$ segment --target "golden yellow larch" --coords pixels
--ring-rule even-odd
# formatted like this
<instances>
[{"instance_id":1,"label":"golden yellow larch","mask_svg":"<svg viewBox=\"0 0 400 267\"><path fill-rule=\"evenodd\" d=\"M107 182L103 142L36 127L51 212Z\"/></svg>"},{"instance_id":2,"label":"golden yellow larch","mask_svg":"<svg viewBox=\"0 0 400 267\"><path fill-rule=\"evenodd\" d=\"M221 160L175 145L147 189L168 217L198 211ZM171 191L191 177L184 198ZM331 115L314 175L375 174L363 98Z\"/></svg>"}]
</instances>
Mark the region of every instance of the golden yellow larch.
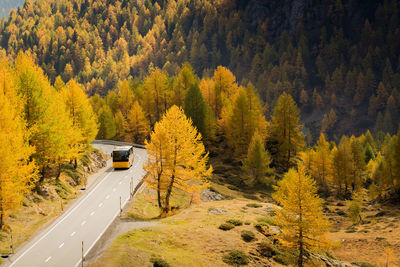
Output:
<instances>
[{"instance_id":1,"label":"golden yellow larch","mask_svg":"<svg viewBox=\"0 0 400 267\"><path fill-rule=\"evenodd\" d=\"M131 109L128 114L128 134L130 139L133 143L137 143L142 144L147 137L150 131L150 127L148 119L147 119L143 110L138 101L135 101Z\"/></svg>"},{"instance_id":2,"label":"golden yellow larch","mask_svg":"<svg viewBox=\"0 0 400 267\"><path fill-rule=\"evenodd\" d=\"M322 209L323 200L318 196L316 182L310 176L306 174L304 164L298 164L298 170L291 168L285 175L275 188L277 190L272 196L282 208L276 210L275 222L280 228L281 233L277 236L283 246L294 248L298 251L298 266L304 266L305 251L313 251L317 249L327 249L333 244L326 236L327 231L329 230L330 224L324 216Z\"/></svg>"},{"instance_id":3,"label":"golden yellow larch","mask_svg":"<svg viewBox=\"0 0 400 267\"><path fill-rule=\"evenodd\" d=\"M156 123L154 130L151 134L149 143L146 140L146 147L148 154L148 160L143 167L150 174L145 181L148 186L157 190L159 207L163 215L168 214L171 209L171 195L177 190L189 193L195 192L199 190L207 184L207 179L211 174L213 168L207 167L208 159L208 155L201 140L201 136L193 126L191 120L186 117L182 109L176 106L172 106L165 114L160 122Z\"/></svg>"}]
</instances>

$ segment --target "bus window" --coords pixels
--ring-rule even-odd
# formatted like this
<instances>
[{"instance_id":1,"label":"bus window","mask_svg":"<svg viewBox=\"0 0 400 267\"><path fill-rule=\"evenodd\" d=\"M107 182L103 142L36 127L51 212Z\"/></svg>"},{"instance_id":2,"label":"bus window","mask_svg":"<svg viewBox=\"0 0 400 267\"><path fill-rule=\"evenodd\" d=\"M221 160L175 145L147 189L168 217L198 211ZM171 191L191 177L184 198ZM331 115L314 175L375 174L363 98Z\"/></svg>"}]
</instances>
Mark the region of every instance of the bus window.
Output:
<instances>
[{"instance_id":1,"label":"bus window","mask_svg":"<svg viewBox=\"0 0 400 267\"><path fill-rule=\"evenodd\" d=\"M130 155L129 151L114 151L113 154L113 161L117 162L120 161L128 161L129 159L129 153Z\"/></svg>"}]
</instances>

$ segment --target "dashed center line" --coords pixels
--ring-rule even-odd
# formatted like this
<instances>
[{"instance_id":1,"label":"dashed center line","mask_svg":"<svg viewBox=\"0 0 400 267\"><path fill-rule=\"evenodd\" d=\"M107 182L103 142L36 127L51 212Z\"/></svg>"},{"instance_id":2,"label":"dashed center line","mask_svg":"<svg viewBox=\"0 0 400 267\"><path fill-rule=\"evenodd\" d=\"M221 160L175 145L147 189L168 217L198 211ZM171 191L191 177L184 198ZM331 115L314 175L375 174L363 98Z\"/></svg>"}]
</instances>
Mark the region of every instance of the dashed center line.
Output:
<instances>
[{"instance_id":1,"label":"dashed center line","mask_svg":"<svg viewBox=\"0 0 400 267\"><path fill-rule=\"evenodd\" d=\"M73 236L77 233L76 232L72 232L70 236L72 237Z\"/></svg>"},{"instance_id":2,"label":"dashed center line","mask_svg":"<svg viewBox=\"0 0 400 267\"><path fill-rule=\"evenodd\" d=\"M90 216L93 216L95 213L93 210L90 214Z\"/></svg>"},{"instance_id":3,"label":"dashed center line","mask_svg":"<svg viewBox=\"0 0 400 267\"><path fill-rule=\"evenodd\" d=\"M120 181L119 184L122 184L122 181Z\"/></svg>"},{"instance_id":4,"label":"dashed center line","mask_svg":"<svg viewBox=\"0 0 400 267\"><path fill-rule=\"evenodd\" d=\"M109 199L110 197L110 195L108 195L107 194L106 199Z\"/></svg>"},{"instance_id":5,"label":"dashed center line","mask_svg":"<svg viewBox=\"0 0 400 267\"><path fill-rule=\"evenodd\" d=\"M84 221L81 223L82 227L85 223L86 225L86 221Z\"/></svg>"},{"instance_id":6,"label":"dashed center line","mask_svg":"<svg viewBox=\"0 0 400 267\"><path fill-rule=\"evenodd\" d=\"M45 261L46 262L48 262L52 257L53 256L49 256Z\"/></svg>"},{"instance_id":7,"label":"dashed center line","mask_svg":"<svg viewBox=\"0 0 400 267\"><path fill-rule=\"evenodd\" d=\"M58 248L62 248L64 246L64 242L61 244L60 244Z\"/></svg>"},{"instance_id":8,"label":"dashed center line","mask_svg":"<svg viewBox=\"0 0 400 267\"><path fill-rule=\"evenodd\" d=\"M103 203L101 203L97 206L100 207L104 206L103 205Z\"/></svg>"}]
</instances>

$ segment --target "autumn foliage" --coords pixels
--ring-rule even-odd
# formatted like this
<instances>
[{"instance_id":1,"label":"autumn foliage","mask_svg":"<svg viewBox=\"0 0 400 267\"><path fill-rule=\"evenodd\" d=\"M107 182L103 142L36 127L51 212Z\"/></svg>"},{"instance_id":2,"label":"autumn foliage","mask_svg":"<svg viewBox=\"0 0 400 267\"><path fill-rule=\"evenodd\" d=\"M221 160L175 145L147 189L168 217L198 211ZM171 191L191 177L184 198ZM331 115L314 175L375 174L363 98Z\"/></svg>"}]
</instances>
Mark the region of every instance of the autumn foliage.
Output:
<instances>
[{"instance_id":1,"label":"autumn foliage","mask_svg":"<svg viewBox=\"0 0 400 267\"><path fill-rule=\"evenodd\" d=\"M200 189L205 185L212 172L212 168L207 166L208 160L208 155L201 140L201 135L192 124L192 121L185 116L183 110L176 106L172 106L166 113L159 122L155 123L154 130L151 134L150 139L146 144L146 148L148 155L148 161L144 164L144 169L149 172L149 176L145 180L147 185L151 188L156 189L157 195L158 205L161 211L162 215L167 214L171 211L171 197L174 192L181 191L192 194Z\"/></svg>"},{"instance_id":2,"label":"autumn foliage","mask_svg":"<svg viewBox=\"0 0 400 267\"><path fill-rule=\"evenodd\" d=\"M281 232L278 237L283 246L295 248L298 252L298 266L304 266L305 256L305 251L313 251L320 248L328 248L330 245L329 239L326 238L326 234L329 228L329 224L328 220L324 218L322 207L323 202L317 193L318 189L314 180L306 174L304 165L299 164L298 169L291 169L287 172L282 180L278 182L278 186L276 187L276 191L273 195L274 198L282 208L276 210L276 216L275 223L280 226Z\"/></svg>"},{"instance_id":3,"label":"autumn foliage","mask_svg":"<svg viewBox=\"0 0 400 267\"><path fill-rule=\"evenodd\" d=\"M25 196L33 187L38 186L45 180L47 171L51 168L57 168L56 178L59 178L62 164L73 160L77 162L87 150L90 143L97 134L97 117L93 112L88 98L81 86L71 80L66 86L59 80L54 88L41 69L34 63L29 54L19 53L13 65L9 64L3 52L0 52L0 137L1 141L0 152L0 227L3 227L8 211L18 209L22 203Z\"/></svg>"}]
</instances>

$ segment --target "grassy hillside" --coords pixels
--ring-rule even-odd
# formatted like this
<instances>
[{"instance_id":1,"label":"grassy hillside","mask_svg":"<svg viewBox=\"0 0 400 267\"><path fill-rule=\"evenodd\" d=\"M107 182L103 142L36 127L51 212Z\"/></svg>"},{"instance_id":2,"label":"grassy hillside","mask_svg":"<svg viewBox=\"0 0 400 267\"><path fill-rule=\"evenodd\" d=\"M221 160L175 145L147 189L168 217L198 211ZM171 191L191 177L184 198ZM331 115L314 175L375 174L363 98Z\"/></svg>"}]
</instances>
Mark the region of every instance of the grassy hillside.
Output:
<instances>
[{"instance_id":1,"label":"grassy hillside","mask_svg":"<svg viewBox=\"0 0 400 267\"><path fill-rule=\"evenodd\" d=\"M227 256L231 250L243 251L248 258L247 266L283 266L295 263L289 249L280 249L279 245L273 243L273 236L266 236L259 231L261 226L273 227L273 210L276 206L268 202L268 198L258 201L246 199L241 192L232 190L220 185L212 185L223 193L226 199L219 201L210 201L198 203L186 208L175 215L164 219L157 219L158 210L152 199L152 190L145 189L138 192L131 204L123 213L124 221L135 219L156 221L158 226L141 229L132 230L118 237L106 251L91 266L148 266L157 261L165 261L171 266L227 266L236 264L229 262ZM326 203L325 214L333 224L329 236L337 245L327 254L316 254L312 257L315 261L306 266L322 266L321 257L333 263L340 263L342 259L352 266L378 266L385 262L386 252L389 249L394 252L394 257L388 261L396 267L398 263L399 239L398 231L400 223L399 211L391 206L371 205L365 211L365 220L362 225L354 226L347 216L348 208L344 202L331 199ZM237 222L243 224L226 231L219 229L228 221ZM254 234L254 238L246 242L242 235L248 236L248 230Z\"/></svg>"}]
</instances>

